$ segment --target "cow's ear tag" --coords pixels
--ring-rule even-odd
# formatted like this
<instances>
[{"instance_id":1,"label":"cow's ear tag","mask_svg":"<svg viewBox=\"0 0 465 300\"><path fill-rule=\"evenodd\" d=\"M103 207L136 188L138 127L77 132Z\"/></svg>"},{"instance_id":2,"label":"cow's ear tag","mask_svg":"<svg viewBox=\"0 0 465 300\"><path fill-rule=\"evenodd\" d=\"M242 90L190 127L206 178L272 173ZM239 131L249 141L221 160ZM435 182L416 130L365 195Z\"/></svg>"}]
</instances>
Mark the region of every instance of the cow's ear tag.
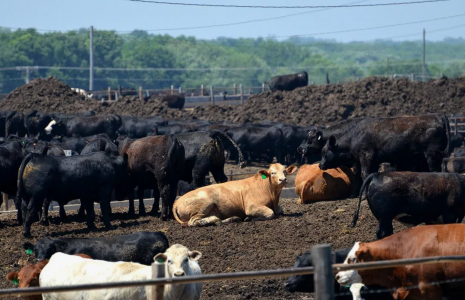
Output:
<instances>
[{"instance_id":1,"label":"cow's ear tag","mask_svg":"<svg viewBox=\"0 0 465 300\"><path fill-rule=\"evenodd\" d=\"M33 253L34 252L30 249L27 249L26 252L28 255L32 255Z\"/></svg>"},{"instance_id":2,"label":"cow's ear tag","mask_svg":"<svg viewBox=\"0 0 465 300\"><path fill-rule=\"evenodd\" d=\"M162 258L158 258L157 261L159 263L164 263L163 259Z\"/></svg>"},{"instance_id":3,"label":"cow's ear tag","mask_svg":"<svg viewBox=\"0 0 465 300\"><path fill-rule=\"evenodd\" d=\"M19 284L19 280L18 279L14 279L13 282L14 285L18 285Z\"/></svg>"},{"instance_id":4,"label":"cow's ear tag","mask_svg":"<svg viewBox=\"0 0 465 300\"><path fill-rule=\"evenodd\" d=\"M266 179L267 178L266 175L263 174L261 175L262 179Z\"/></svg>"},{"instance_id":5,"label":"cow's ear tag","mask_svg":"<svg viewBox=\"0 0 465 300\"><path fill-rule=\"evenodd\" d=\"M344 287L349 288L351 287L351 285L347 285Z\"/></svg>"}]
</instances>

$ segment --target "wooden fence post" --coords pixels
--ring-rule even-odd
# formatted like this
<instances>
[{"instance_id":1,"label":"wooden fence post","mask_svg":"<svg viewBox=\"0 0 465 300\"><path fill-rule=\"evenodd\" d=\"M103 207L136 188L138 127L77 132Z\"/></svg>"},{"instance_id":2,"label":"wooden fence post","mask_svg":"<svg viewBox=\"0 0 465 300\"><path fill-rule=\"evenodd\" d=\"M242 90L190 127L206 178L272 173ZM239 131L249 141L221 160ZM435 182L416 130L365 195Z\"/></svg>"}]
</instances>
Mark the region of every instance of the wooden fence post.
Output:
<instances>
[{"instance_id":1,"label":"wooden fence post","mask_svg":"<svg viewBox=\"0 0 465 300\"><path fill-rule=\"evenodd\" d=\"M8 194L4 193L2 193L3 200L4 206L4 210L7 211L9 210L9 205L8 201L9 199Z\"/></svg>"},{"instance_id":2,"label":"wooden fence post","mask_svg":"<svg viewBox=\"0 0 465 300\"><path fill-rule=\"evenodd\" d=\"M262 92L265 92L265 83L262 83Z\"/></svg>"},{"instance_id":3,"label":"wooden fence post","mask_svg":"<svg viewBox=\"0 0 465 300\"><path fill-rule=\"evenodd\" d=\"M237 95L237 86L235 82L233 86L234 91L234 95Z\"/></svg>"},{"instance_id":4,"label":"wooden fence post","mask_svg":"<svg viewBox=\"0 0 465 300\"><path fill-rule=\"evenodd\" d=\"M205 85L201 84L201 88L200 93L201 96L204 96L204 86Z\"/></svg>"},{"instance_id":5,"label":"wooden fence post","mask_svg":"<svg viewBox=\"0 0 465 300\"><path fill-rule=\"evenodd\" d=\"M331 252L331 244L325 244L312 247L311 251L312 255L312 259L315 272L314 277L314 283L316 300L334 300L334 275L332 271Z\"/></svg>"},{"instance_id":6,"label":"wooden fence post","mask_svg":"<svg viewBox=\"0 0 465 300\"><path fill-rule=\"evenodd\" d=\"M108 87L108 99L110 102L111 98L111 87Z\"/></svg>"},{"instance_id":7,"label":"wooden fence post","mask_svg":"<svg viewBox=\"0 0 465 300\"><path fill-rule=\"evenodd\" d=\"M213 92L213 88L214 87L210 86L210 92L211 104L214 105L215 105L215 98Z\"/></svg>"},{"instance_id":8,"label":"wooden fence post","mask_svg":"<svg viewBox=\"0 0 465 300\"><path fill-rule=\"evenodd\" d=\"M161 278L165 278L165 265L164 263L156 262L156 261L151 265L152 267L152 279ZM164 289L164 285L154 285L152 286L151 287L151 299L149 300L163 300Z\"/></svg>"},{"instance_id":9,"label":"wooden fence post","mask_svg":"<svg viewBox=\"0 0 465 300\"><path fill-rule=\"evenodd\" d=\"M139 100L143 101L141 100L143 100L142 87L143 86L139 86Z\"/></svg>"},{"instance_id":10,"label":"wooden fence post","mask_svg":"<svg viewBox=\"0 0 465 300\"><path fill-rule=\"evenodd\" d=\"M239 87L240 89L240 101L242 105L244 102L243 91L243 87L241 83Z\"/></svg>"},{"instance_id":11,"label":"wooden fence post","mask_svg":"<svg viewBox=\"0 0 465 300\"><path fill-rule=\"evenodd\" d=\"M171 85L171 95L175 94L174 93L174 85Z\"/></svg>"},{"instance_id":12,"label":"wooden fence post","mask_svg":"<svg viewBox=\"0 0 465 300\"><path fill-rule=\"evenodd\" d=\"M457 118L455 118L454 121L455 128L454 131L455 136L457 136L458 132Z\"/></svg>"}]
</instances>

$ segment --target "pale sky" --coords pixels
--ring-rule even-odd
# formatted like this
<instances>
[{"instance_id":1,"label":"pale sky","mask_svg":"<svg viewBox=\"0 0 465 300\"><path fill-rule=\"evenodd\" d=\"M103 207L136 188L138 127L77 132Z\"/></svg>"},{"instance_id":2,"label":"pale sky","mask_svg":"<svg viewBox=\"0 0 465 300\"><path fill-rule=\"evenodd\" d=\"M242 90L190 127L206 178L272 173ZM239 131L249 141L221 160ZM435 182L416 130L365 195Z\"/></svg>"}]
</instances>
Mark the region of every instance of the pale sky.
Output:
<instances>
[{"instance_id":1,"label":"pale sky","mask_svg":"<svg viewBox=\"0 0 465 300\"><path fill-rule=\"evenodd\" d=\"M425 27L428 40L441 40L446 37L465 38L465 0L452 0L445 2L382 7L340 8L311 12L317 9L260 9L177 6L136 2L123 0L1 0L2 12L0 26L8 27L31 28L65 31L86 28L92 25L97 29L124 31L131 31L135 29L148 30L202 26L240 22L277 17L292 14L310 12L300 15L265 21L229 26L186 30L164 30L150 32L164 34L194 36L201 39L211 39L219 37L260 37L301 35L382 26L440 18L463 14L463 16L416 24L362 31L316 35L314 37L332 39L345 42L354 41L367 41L402 36L394 40L402 40L421 39L421 32ZM316 5L370 4L400 2L410 2L415 0L368 0L362 1L350 0L244 0L173 0L173 2L219 4L285 6Z\"/></svg>"}]
</instances>

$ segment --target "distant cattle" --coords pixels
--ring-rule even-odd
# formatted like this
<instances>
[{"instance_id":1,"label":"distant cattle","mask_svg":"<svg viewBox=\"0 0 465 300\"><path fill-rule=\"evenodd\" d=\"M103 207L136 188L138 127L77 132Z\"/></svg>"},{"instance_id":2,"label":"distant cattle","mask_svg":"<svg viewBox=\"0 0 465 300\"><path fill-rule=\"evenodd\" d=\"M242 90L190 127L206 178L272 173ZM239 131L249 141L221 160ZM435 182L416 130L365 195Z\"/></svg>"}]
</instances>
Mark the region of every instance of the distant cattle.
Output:
<instances>
[{"instance_id":1,"label":"distant cattle","mask_svg":"<svg viewBox=\"0 0 465 300\"><path fill-rule=\"evenodd\" d=\"M178 94L174 95L166 95L161 98L161 102L165 102L170 108L176 108L181 110L184 106L185 102L185 96L181 94Z\"/></svg>"},{"instance_id":2,"label":"distant cattle","mask_svg":"<svg viewBox=\"0 0 465 300\"><path fill-rule=\"evenodd\" d=\"M85 205L88 217L87 224L90 229L95 228L93 214L93 202L100 202L105 228L111 229L110 219L111 209L110 202L112 193L115 188L124 190L127 179L127 156L119 157L112 157L102 152L97 152L86 155L65 157L44 156L32 153L25 157L21 165L18 175L18 182L17 202L21 201L21 209L24 221L24 237L30 237L30 227L40 212L45 200L54 200L62 205L74 199L81 199L81 203ZM45 208L41 218L46 220L48 212Z\"/></svg>"},{"instance_id":3,"label":"distant cattle","mask_svg":"<svg viewBox=\"0 0 465 300\"><path fill-rule=\"evenodd\" d=\"M283 75L272 77L269 82L269 87L271 91L291 91L299 87L308 86L308 74L304 71L305 72L288 75Z\"/></svg>"},{"instance_id":4,"label":"distant cattle","mask_svg":"<svg viewBox=\"0 0 465 300\"><path fill-rule=\"evenodd\" d=\"M314 274L309 274L307 275L295 275L290 277L287 281L285 285L286 290L290 292L296 292L313 293L315 289L314 286ZM382 293L369 293L381 289L381 286L374 285L372 286L367 286L368 290L362 290L361 294L364 300L391 300L393 299L390 293L386 292ZM295 263L294 268L313 267L312 255L310 251L308 251L297 257ZM334 280L334 289L335 299L340 300L353 300L352 295L349 294L349 289L342 287ZM344 262L351 248L347 248L331 252L332 262L334 264L340 264Z\"/></svg>"},{"instance_id":5,"label":"distant cattle","mask_svg":"<svg viewBox=\"0 0 465 300\"><path fill-rule=\"evenodd\" d=\"M298 203L302 204L315 202L316 201L341 199L346 198L350 195L352 190L353 172L350 168L344 166L334 169L329 169L324 171L319 168L318 164L311 165L304 165L300 167L295 179L295 191L299 198Z\"/></svg>"},{"instance_id":6,"label":"distant cattle","mask_svg":"<svg viewBox=\"0 0 465 300\"><path fill-rule=\"evenodd\" d=\"M106 152L106 153L111 155L118 156L119 154L118 147L113 142L108 139L102 138L96 138L92 140L88 142L88 143L81 152L80 155L84 155L90 153L101 151Z\"/></svg>"},{"instance_id":7,"label":"distant cattle","mask_svg":"<svg viewBox=\"0 0 465 300\"><path fill-rule=\"evenodd\" d=\"M144 231L127 235L118 235L110 237L86 238L59 238L53 239L47 238L43 238L37 241L35 245L28 242L22 246L27 250L33 250L37 260L41 260L48 259L57 252L72 254L82 253L90 256L95 259L117 262L118 261L137 262L145 265L149 265L153 263L153 257L159 253L164 253L169 246L168 240L164 233L160 232L147 232Z\"/></svg>"},{"instance_id":8,"label":"distant cattle","mask_svg":"<svg viewBox=\"0 0 465 300\"><path fill-rule=\"evenodd\" d=\"M48 287L84 284L92 284L98 282L125 282L151 279L153 267L131 262L110 262L99 260L87 260L82 258L61 253L54 253L49 262L42 270L39 282L41 287ZM43 294L43 300L103 299L112 300L141 299L151 299L152 286L141 286L116 289L92 290ZM172 246L164 253L156 255L155 259L166 262L166 276L170 278L177 278L191 275L201 275L201 270L197 261L201 257L201 253L197 251L190 251L184 246L177 244ZM168 300L199 300L202 289L202 283L191 283L180 285L165 285L163 299Z\"/></svg>"},{"instance_id":9,"label":"distant cattle","mask_svg":"<svg viewBox=\"0 0 465 300\"><path fill-rule=\"evenodd\" d=\"M394 299L427 299L431 300L454 299L462 299L465 292L465 286L462 279L465 273L465 262L460 262L408 265L379 269L339 271L336 276L337 281L343 286L350 285L354 283L362 283L366 285L378 285L386 289L390 289ZM408 259L425 258L435 256L452 256L463 255L465 248L465 224L450 224L448 225L439 225L421 226L405 230L378 241L367 243L357 242L348 254L344 264L366 263L402 259Z\"/></svg>"},{"instance_id":10,"label":"distant cattle","mask_svg":"<svg viewBox=\"0 0 465 300\"><path fill-rule=\"evenodd\" d=\"M166 125L166 121L159 117L153 116L144 118L140 117L128 116L121 116L122 120L122 124L118 130L118 135L125 135L131 138L142 138L154 133L156 134L158 131L158 126Z\"/></svg>"},{"instance_id":11,"label":"distant cattle","mask_svg":"<svg viewBox=\"0 0 465 300\"><path fill-rule=\"evenodd\" d=\"M271 164L268 170L264 169L260 170L253 176L249 178L241 180L228 182L200 188L190 192L176 200L173 209L173 213L176 220L184 226L194 226L219 225L223 223L234 222L245 220L267 220L275 218L282 214L282 209L279 205L279 199L281 192L287 181L287 175L294 173L297 168L293 165L286 168L280 164Z\"/></svg>"},{"instance_id":12,"label":"distant cattle","mask_svg":"<svg viewBox=\"0 0 465 300\"><path fill-rule=\"evenodd\" d=\"M162 209L160 217L163 221L173 216L171 209L176 196L178 182L184 167L185 151L184 147L174 135L167 135L165 136L152 136L136 140L126 140L123 146L120 142L120 153L128 155L128 168L129 180L128 184L129 210L129 214L134 214L134 188L138 186L139 208L139 214L144 215L146 210L143 201L145 189L153 189L154 195L154 203L152 209L151 214L157 214L159 207L159 199L162 198Z\"/></svg>"},{"instance_id":13,"label":"distant cattle","mask_svg":"<svg viewBox=\"0 0 465 300\"><path fill-rule=\"evenodd\" d=\"M104 133L111 139L117 139L117 132L122 123L121 117L117 115L98 115L100 116L82 117L75 117L64 120L62 119L57 121L52 126L51 134L55 136L84 137Z\"/></svg>"},{"instance_id":14,"label":"distant cattle","mask_svg":"<svg viewBox=\"0 0 465 300\"><path fill-rule=\"evenodd\" d=\"M428 224L437 223L438 219L444 223L460 223L465 215L465 176L452 173L400 172L383 172L369 175L363 184L360 192L359 203L351 226L355 226L358 219L363 192L366 188L367 201L372 212L378 221L377 238L381 239L393 233L392 219L411 226L417 225L424 222Z\"/></svg>"}]
</instances>

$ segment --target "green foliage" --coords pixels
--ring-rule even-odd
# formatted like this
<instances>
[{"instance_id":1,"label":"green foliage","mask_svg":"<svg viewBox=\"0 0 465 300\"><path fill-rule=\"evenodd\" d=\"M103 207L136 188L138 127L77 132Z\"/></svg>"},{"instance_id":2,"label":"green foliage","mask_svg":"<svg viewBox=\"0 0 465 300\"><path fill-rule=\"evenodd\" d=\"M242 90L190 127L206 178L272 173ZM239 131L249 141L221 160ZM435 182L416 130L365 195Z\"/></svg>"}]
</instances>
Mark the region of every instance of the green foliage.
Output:
<instances>
[{"instance_id":1,"label":"green foliage","mask_svg":"<svg viewBox=\"0 0 465 300\"><path fill-rule=\"evenodd\" d=\"M348 81L371 75L387 75L387 57L390 59L389 74L421 74L421 63L422 45L421 41L398 42L382 40L366 42L338 43L332 40L293 37L287 40L241 38L237 39L223 37L207 41L185 36L153 35L141 30L136 30L128 34L118 34L112 31L94 31L94 58L95 74L94 89L105 89L109 86L115 88L119 85L123 87L166 88L171 86L189 88L212 85L216 87L232 87L234 83L242 84L246 87L259 86L273 76L308 71L309 81L322 85L328 72L331 83ZM7 93L24 83L24 73L15 69L16 66L89 67L89 35L86 29L67 32L39 33L34 29L11 31L0 28L0 68L13 68L0 71L0 93ZM448 38L442 42L427 42L427 76L438 77L443 74L449 77L465 76L465 40ZM31 72L31 78L53 76L57 77L73 87L88 89L89 70L42 68ZM151 69L134 71L120 70L103 70L98 68L124 68Z\"/></svg>"}]
</instances>

